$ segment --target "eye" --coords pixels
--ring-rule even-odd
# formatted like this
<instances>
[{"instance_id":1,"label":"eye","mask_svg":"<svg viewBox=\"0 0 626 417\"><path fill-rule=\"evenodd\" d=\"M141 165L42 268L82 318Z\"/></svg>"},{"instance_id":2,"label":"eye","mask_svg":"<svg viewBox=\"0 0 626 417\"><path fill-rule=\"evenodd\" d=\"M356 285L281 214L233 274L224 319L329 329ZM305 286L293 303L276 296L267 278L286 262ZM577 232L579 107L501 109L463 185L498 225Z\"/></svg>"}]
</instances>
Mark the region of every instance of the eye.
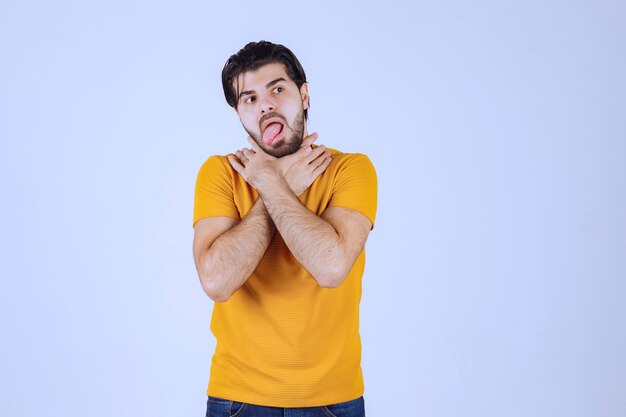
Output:
<instances>
[{"instance_id":1,"label":"eye","mask_svg":"<svg viewBox=\"0 0 626 417\"><path fill-rule=\"evenodd\" d=\"M255 101L255 97L253 96L249 96L244 99L245 104L246 103L249 104Z\"/></svg>"},{"instance_id":2,"label":"eye","mask_svg":"<svg viewBox=\"0 0 626 417\"><path fill-rule=\"evenodd\" d=\"M283 87L276 87L272 90L276 93L282 93L280 92L284 91Z\"/></svg>"}]
</instances>

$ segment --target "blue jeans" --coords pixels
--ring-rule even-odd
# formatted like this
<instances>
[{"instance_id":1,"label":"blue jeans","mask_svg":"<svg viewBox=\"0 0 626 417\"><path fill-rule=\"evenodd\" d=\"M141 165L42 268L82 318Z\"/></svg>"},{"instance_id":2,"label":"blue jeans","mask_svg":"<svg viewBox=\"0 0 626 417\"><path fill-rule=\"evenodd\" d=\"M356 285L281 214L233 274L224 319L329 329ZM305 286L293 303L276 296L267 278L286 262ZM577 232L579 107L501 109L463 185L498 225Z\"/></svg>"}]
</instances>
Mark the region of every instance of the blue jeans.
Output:
<instances>
[{"instance_id":1,"label":"blue jeans","mask_svg":"<svg viewBox=\"0 0 626 417\"><path fill-rule=\"evenodd\" d=\"M251 404L233 401L217 397L208 396L207 405L206 417L365 417L364 398L362 396L354 400L335 404L318 407L292 408L281 408L255 405Z\"/></svg>"}]
</instances>

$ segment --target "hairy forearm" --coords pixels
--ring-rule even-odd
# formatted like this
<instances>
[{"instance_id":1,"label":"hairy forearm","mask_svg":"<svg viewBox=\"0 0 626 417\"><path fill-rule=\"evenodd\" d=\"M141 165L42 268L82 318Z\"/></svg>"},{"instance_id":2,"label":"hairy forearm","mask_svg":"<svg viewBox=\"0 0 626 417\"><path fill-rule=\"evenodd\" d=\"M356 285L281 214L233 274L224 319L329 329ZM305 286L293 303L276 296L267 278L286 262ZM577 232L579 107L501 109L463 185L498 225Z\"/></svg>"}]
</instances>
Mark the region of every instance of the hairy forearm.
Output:
<instances>
[{"instance_id":1,"label":"hairy forearm","mask_svg":"<svg viewBox=\"0 0 626 417\"><path fill-rule=\"evenodd\" d=\"M301 203L281 177L271 186L259 191L269 215L286 244L292 253L300 263L318 282L322 286L327 287L334 286L337 282L342 280L346 272L346 255L339 236L331 224L310 211Z\"/></svg>"},{"instance_id":2,"label":"hairy forearm","mask_svg":"<svg viewBox=\"0 0 626 417\"><path fill-rule=\"evenodd\" d=\"M201 261L202 265L201 279L207 293L213 294L212 298L216 301L226 301L238 288L242 286L255 270L268 247L276 230L262 201L259 197L242 221L218 237L206 251Z\"/></svg>"}]
</instances>

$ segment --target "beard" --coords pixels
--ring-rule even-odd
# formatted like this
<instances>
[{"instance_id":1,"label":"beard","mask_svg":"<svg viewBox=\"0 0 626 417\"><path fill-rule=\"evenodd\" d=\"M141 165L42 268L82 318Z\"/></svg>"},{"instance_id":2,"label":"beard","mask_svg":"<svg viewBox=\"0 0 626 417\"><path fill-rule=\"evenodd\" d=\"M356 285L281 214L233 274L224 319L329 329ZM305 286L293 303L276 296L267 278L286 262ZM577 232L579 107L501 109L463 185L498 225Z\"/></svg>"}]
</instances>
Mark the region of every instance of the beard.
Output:
<instances>
[{"instance_id":1,"label":"beard","mask_svg":"<svg viewBox=\"0 0 626 417\"><path fill-rule=\"evenodd\" d=\"M287 123L284 117L277 113L269 113L260 120L260 124L269 117L277 117L283 120L285 133L283 138L274 144L270 145L266 145L263 141L261 135L251 131L244 126L245 130L266 153L277 158L293 154L301 147L304 137L304 110L302 109L291 124ZM261 129L259 125L259 133Z\"/></svg>"}]
</instances>

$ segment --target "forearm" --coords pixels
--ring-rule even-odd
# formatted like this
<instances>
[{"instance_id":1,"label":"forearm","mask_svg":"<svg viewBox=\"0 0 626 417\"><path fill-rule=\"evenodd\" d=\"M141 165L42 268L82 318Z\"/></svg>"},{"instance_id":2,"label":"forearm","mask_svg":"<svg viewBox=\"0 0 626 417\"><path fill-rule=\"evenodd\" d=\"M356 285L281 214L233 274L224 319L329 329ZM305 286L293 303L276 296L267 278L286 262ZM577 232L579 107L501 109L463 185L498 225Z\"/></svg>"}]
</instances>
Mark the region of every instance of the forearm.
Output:
<instances>
[{"instance_id":1,"label":"forearm","mask_svg":"<svg viewBox=\"0 0 626 417\"><path fill-rule=\"evenodd\" d=\"M293 255L308 272L324 287L334 286L335 282L342 280L345 273L346 255L339 235L332 225L309 210L302 204L281 177L271 187L259 191L268 212L275 226Z\"/></svg>"},{"instance_id":2,"label":"forearm","mask_svg":"<svg viewBox=\"0 0 626 417\"><path fill-rule=\"evenodd\" d=\"M201 280L206 292L214 296L210 297L216 301L226 301L238 288L242 286L255 270L268 247L276 230L261 198L259 198L242 221L218 237L206 251L201 260Z\"/></svg>"}]
</instances>

